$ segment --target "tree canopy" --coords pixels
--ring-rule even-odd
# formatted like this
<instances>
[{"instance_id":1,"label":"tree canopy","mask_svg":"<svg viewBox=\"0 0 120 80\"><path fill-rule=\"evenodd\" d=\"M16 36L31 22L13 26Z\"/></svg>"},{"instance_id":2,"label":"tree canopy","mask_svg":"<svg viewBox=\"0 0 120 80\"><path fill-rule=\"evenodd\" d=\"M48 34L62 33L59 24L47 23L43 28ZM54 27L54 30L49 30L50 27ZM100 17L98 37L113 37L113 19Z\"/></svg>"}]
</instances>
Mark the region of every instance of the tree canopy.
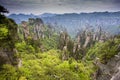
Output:
<instances>
[{"instance_id":1,"label":"tree canopy","mask_svg":"<svg viewBox=\"0 0 120 80\"><path fill-rule=\"evenodd\" d=\"M7 9L0 5L0 14L3 13L9 13L9 11Z\"/></svg>"}]
</instances>

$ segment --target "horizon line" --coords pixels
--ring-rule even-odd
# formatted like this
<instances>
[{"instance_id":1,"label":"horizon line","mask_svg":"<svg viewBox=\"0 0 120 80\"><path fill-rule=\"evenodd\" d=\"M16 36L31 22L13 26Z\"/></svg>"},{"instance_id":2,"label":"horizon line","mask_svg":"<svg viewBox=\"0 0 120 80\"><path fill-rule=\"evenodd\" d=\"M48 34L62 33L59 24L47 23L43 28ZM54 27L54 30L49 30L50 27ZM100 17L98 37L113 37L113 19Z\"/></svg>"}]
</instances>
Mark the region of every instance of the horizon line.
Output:
<instances>
[{"instance_id":1,"label":"horizon line","mask_svg":"<svg viewBox=\"0 0 120 80\"><path fill-rule=\"evenodd\" d=\"M70 12L62 13L58 13L46 12L40 14L28 13L9 13L4 15L8 15L8 16L13 14L20 15L18 14L31 15L36 15L36 16L44 14L59 14L57 15L61 14L59 15L66 14L78 14L89 13L87 14L94 13L102 13L106 12L111 13L120 12L120 11L95 11L91 12Z\"/></svg>"}]
</instances>

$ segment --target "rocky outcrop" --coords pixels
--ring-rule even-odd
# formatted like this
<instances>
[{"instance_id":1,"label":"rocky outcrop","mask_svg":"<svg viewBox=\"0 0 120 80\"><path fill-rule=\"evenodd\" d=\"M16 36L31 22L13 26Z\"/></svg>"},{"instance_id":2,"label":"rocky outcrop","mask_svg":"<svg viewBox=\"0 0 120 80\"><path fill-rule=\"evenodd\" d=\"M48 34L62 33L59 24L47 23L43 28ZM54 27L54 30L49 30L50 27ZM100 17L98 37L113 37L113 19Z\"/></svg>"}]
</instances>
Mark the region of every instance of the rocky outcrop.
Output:
<instances>
[{"instance_id":1,"label":"rocky outcrop","mask_svg":"<svg viewBox=\"0 0 120 80\"><path fill-rule=\"evenodd\" d=\"M22 21L21 26L22 26L22 30L24 38L24 39L28 39L28 37L32 37L34 40L37 40L41 38L44 38L44 33L43 35L44 31L44 25L43 21L39 18L33 19L35 18L29 18L29 19L28 23L27 21Z\"/></svg>"},{"instance_id":2,"label":"rocky outcrop","mask_svg":"<svg viewBox=\"0 0 120 80\"><path fill-rule=\"evenodd\" d=\"M27 22L26 21L22 21L23 32L24 38L25 39L27 39L30 34L29 32L29 28Z\"/></svg>"},{"instance_id":3,"label":"rocky outcrop","mask_svg":"<svg viewBox=\"0 0 120 80\"><path fill-rule=\"evenodd\" d=\"M33 28L33 36L34 40L41 39L39 38L44 38L44 33L43 35L44 29L44 24L42 20L43 19L37 18L35 19L31 18L30 17L29 22L30 27L32 24Z\"/></svg>"},{"instance_id":4,"label":"rocky outcrop","mask_svg":"<svg viewBox=\"0 0 120 80\"><path fill-rule=\"evenodd\" d=\"M67 33L68 32L62 31L60 32L59 45L58 47L62 50L63 50L62 56L62 60L67 60L69 55L68 54L68 47L70 46L68 46L70 39L70 38Z\"/></svg>"},{"instance_id":5,"label":"rocky outcrop","mask_svg":"<svg viewBox=\"0 0 120 80\"><path fill-rule=\"evenodd\" d=\"M96 61L96 65L98 66L98 69L96 73L96 78L93 80L120 80L120 53L119 51L118 55L116 55L107 62L107 64L103 64L99 62L99 60Z\"/></svg>"},{"instance_id":6,"label":"rocky outcrop","mask_svg":"<svg viewBox=\"0 0 120 80\"><path fill-rule=\"evenodd\" d=\"M5 50L0 50L0 65L6 64L17 65L18 60L17 62L17 56L14 55L17 53L16 50L11 51L7 50L3 49Z\"/></svg>"},{"instance_id":7,"label":"rocky outcrop","mask_svg":"<svg viewBox=\"0 0 120 80\"><path fill-rule=\"evenodd\" d=\"M120 71L116 73L110 80L120 80Z\"/></svg>"},{"instance_id":8,"label":"rocky outcrop","mask_svg":"<svg viewBox=\"0 0 120 80\"><path fill-rule=\"evenodd\" d=\"M80 31L78 32L76 41L79 45L80 43L81 48L85 48L90 47L96 42L105 42L106 38L107 40L107 35L103 30L102 32L101 26L100 28L99 26L97 30L95 30L92 28L88 28L82 31Z\"/></svg>"},{"instance_id":9,"label":"rocky outcrop","mask_svg":"<svg viewBox=\"0 0 120 80\"><path fill-rule=\"evenodd\" d=\"M1 20L0 18L0 25L2 26L0 26L1 32L2 33L6 32L5 31L1 29L2 28L4 28L8 31L4 34L6 34L6 36L1 34L0 37L0 66L4 64L8 64L17 65L17 56L16 55L17 51L15 47L15 43L16 43L18 38L17 31L17 25L14 21L14 20L8 18L3 15L0 15Z\"/></svg>"}]
</instances>

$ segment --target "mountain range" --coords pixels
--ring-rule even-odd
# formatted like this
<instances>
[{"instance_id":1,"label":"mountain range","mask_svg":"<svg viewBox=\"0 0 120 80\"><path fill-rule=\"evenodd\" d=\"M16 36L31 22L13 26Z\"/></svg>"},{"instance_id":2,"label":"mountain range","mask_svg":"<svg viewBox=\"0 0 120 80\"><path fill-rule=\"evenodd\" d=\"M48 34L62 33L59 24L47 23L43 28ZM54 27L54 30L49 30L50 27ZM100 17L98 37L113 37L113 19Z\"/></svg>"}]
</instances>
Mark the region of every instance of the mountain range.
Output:
<instances>
[{"instance_id":1,"label":"mountain range","mask_svg":"<svg viewBox=\"0 0 120 80\"><path fill-rule=\"evenodd\" d=\"M57 26L61 27L66 28L66 29L70 35L75 36L79 30L84 29L90 27L95 28L93 29L97 29L97 27L101 27L102 29L107 31L108 32L112 34L118 34L116 33L120 32L120 30L118 28L120 25L120 11L118 12L101 12L85 13L79 13L81 14L75 13L71 13L59 14L45 13L40 15L28 14L12 14L7 17L14 19L18 24L22 22L20 21L26 21L30 18L41 18L45 24L50 24L57 27Z\"/></svg>"}]
</instances>

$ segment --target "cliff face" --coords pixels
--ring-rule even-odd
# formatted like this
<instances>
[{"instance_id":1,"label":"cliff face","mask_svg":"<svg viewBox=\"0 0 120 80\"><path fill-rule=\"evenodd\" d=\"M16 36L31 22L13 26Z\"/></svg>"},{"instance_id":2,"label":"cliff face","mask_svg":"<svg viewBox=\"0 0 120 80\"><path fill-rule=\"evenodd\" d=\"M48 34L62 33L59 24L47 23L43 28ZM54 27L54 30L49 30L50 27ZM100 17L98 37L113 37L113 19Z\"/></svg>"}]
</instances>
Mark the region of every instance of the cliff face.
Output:
<instances>
[{"instance_id":1,"label":"cliff face","mask_svg":"<svg viewBox=\"0 0 120 80\"><path fill-rule=\"evenodd\" d=\"M37 40L44 37L43 30L44 32L44 25L43 21L39 18L33 19L34 18L30 18L28 22L24 21L22 21L21 26L22 26L22 30L24 38L25 39L26 39L30 36L35 40Z\"/></svg>"},{"instance_id":2,"label":"cliff face","mask_svg":"<svg viewBox=\"0 0 120 80\"><path fill-rule=\"evenodd\" d=\"M76 42L80 44L82 48L92 47L90 46L94 45L95 42L105 42L106 39L107 41L108 34L107 36L106 32L101 29L101 27L97 27L99 28L95 31L94 29L90 28L86 29L82 31L79 31L77 35L77 41Z\"/></svg>"},{"instance_id":3,"label":"cliff face","mask_svg":"<svg viewBox=\"0 0 120 80\"><path fill-rule=\"evenodd\" d=\"M118 55L116 55L107 62L107 64L103 64L98 61L97 64L98 68L99 68L97 72L96 73L96 79L93 80L120 80L120 53L119 51Z\"/></svg>"},{"instance_id":4,"label":"cliff face","mask_svg":"<svg viewBox=\"0 0 120 80\"><path fill-rule=\"evenodd\" d=\"M16 59L15 55L17 51L15 48L15 44L17 40L17 24L11 19L7 18L3 15L0 15L0 65L7 63L14 65L15 65L17 61L17 57Z\"/></svg>"}]
</instances>

